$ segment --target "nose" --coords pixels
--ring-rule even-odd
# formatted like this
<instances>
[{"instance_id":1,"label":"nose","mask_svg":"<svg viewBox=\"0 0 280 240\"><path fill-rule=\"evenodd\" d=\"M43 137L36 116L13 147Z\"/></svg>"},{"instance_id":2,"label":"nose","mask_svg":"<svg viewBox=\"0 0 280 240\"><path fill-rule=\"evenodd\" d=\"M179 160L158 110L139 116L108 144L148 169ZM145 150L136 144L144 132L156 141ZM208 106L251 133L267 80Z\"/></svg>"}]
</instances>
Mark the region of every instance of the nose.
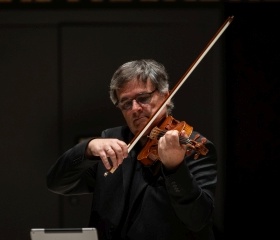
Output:
<instances>
[{"instance_id":1,"label":"nose","mask_svg":"<svg viewBox=\"0 0 280 240\"><path fill-rule=\"evenodd\" d=\"M134 99L133 98L132 103L131 109L137 109L142 108L141 104L140 104Z\"/></svg>"}]
</instances>

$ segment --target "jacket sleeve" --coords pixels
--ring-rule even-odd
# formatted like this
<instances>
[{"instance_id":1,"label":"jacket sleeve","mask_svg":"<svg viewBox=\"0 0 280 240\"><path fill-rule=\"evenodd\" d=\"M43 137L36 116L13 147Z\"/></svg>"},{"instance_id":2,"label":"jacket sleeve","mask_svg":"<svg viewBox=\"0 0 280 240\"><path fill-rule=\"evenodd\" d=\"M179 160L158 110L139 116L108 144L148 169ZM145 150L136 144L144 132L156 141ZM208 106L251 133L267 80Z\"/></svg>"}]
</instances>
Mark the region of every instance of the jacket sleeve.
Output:
<instances>
[{"instance_id":1,"label":"jacket sleeve","mask_svg":"<svg viewBox=\"0 0 280 240\"><path fill-rule=\"evenodd\" d=\"M47 186L49 190L56 193L65 195L84 194L93 192L95 181L95 175L98 161L100 161L99 158L93 159L87 159L84 155L85 150L90 140L84 141L76 145L72 148L67 151L60 157L58 159L54 165L52 165L47 174Z\"/></svg>"},{"instance_id":2,"label":"jacket sleeve","mask_svg":"<svg viewBox=\"0 0 280 240\"><path fill-rule=\"evenodd\" d=\"M214 145L209 140L205 145L209 150L206 156L201 156L195 161L193 154L186 157L184 161L175 172L169 173L164 173L167 190L171 200L174 209L177 215L188 228L189 229L195 232L202 230L206 226L211 224L214 207L214 198L217 179L217 164L216 166L217 158L216 151Z\"/></svg>"}]
</instances>

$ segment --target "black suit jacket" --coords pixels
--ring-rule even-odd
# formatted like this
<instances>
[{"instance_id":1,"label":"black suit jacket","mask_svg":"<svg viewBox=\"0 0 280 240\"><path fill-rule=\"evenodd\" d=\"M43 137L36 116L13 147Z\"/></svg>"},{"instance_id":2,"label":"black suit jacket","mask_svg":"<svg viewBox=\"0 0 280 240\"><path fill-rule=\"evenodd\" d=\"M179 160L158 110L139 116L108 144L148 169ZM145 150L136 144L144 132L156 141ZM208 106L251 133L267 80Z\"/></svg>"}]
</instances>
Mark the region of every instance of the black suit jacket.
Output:
<instances>
[{"instance_id":1,"label":"black suit jacket","mask_svg":"<svg viewBox=\"0 0 280 240\"><path fill-rule=\"evenodd\" d=\"M92 211L89 225L97 228L101 240L106 239L161 240L170 240L193 239L210 240L214 239L212 228L212 215L214 207L214 195L217 178L216 153L214 145L207 140L206 146L209 150L207 155L194 160L194 153L186 157L184 162L172 173L166 172L161 165L159 173L154 177L149 168L142 165L136 158L140 148L136 145L129 155L113 174L103 177L106 170L99 158L87 159L84 154L88 141L82 142L65 152L50 169L47 176L47 186L53 192L65 195L93 193ZM127 126L104 130L101 137L112 138L117 138L129 143L133 137ZM192 135L197 134L193 131Z\"/></svg>"}]
</instances>

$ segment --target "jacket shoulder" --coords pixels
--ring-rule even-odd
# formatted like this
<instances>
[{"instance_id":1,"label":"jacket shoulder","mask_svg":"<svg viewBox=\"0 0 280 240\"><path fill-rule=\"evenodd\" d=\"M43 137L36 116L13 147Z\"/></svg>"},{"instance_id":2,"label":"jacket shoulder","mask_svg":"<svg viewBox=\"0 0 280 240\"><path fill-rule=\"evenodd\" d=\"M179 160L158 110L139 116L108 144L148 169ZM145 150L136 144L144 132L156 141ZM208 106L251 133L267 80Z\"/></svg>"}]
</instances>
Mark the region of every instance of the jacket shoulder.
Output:
<instances>
[{"instance_id":1,"label":"jacket shoulder","mask_svg":"<svg viewBox=\"0 0 280 240\"><path fill-rule=\"evenodd\" d=\"M119 126L117 127L109 128L103 131L101 136L105 138L116 138L123 141L128 142L131 138L132 134L128 126Z\"/></svg>"}]
</instances>

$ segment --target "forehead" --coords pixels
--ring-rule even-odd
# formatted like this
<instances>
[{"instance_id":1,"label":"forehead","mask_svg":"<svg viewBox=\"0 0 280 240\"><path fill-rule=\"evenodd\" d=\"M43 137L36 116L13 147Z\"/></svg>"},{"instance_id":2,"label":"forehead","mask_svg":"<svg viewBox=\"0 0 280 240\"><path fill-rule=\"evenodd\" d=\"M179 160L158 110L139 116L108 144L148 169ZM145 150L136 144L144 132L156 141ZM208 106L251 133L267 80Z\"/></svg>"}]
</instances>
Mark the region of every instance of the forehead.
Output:
<instances>
[{"instance_id":1,"label":"forehead","mask_svg":"<svg viewBox=\"0 0 280 240\"><path fill-rule=\"evenodd\" d=\"M153 90L153 85L151 81L149 80L147 80L147 82L140 81L142 80L132 79L134 80L129 81L120 89L116 91L119 100L120 99L125 98L129 98L138 94L139 93L144 92L148 92L152 90Z\"/></svg>"}]
</instances>

